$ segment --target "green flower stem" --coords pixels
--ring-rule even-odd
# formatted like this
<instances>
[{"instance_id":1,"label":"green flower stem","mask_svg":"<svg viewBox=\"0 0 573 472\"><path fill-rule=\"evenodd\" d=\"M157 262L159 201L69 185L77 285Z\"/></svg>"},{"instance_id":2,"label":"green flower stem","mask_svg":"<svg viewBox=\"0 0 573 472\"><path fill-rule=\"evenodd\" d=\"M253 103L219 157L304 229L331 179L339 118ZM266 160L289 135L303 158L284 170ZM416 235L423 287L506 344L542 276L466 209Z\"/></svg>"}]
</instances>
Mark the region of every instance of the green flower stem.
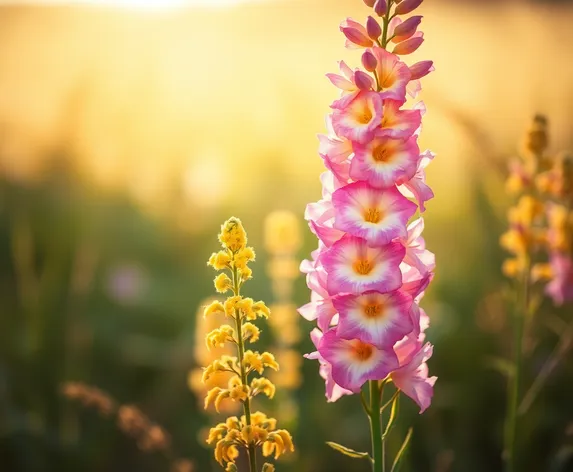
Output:
<instances>
[{"instance_id":1,"label":"green flower stem","mask_svg":"<svg viewBox=\"0 0 573 472\"><path fill-rule=\"evenodd\" d=\"M239 310L235 309L235 319L237 335L238 359L239 361L241 381L244 386L248 385L248 378L244 363L244 341L242 333L242 319ZM248 454L249 458L250 472L257 472L256 453L254 445L251 442L248 446ZM243 406L246 424L247 426L251 426L251 417L250 398L248 397L242 402ZM236 296L240 296L240 284L237 270L234 266L232 272L233 291Z\"/></svg>"},{"instance_id":2,"label":"green flower stem","mask_svg":"<svg viewBox=\"0 0 573 472\"><path fill-rule=\"evenodd\" d=\"M378 381L374 380L369 381L370 393L370 401L369 416L371 433L372 445L373 472L384 472L385 468L384 459L384 455L382 439L382 434L380 413L381 399L381 389Z\"/></svg>"},{"instance_id":3,"label":"green flower stem","mask_svg":"<svg viewBox=\"0 0 573 472\"><path fill-rule=\"evenodd\" d=\"M505 446L506 472L516 472L516 454L517 420L520 395L520 389L522 369L522 357L524 330L526 319L528 315L530 302L530 281L531 261L528 257L525 267L522 290L521 299L515 314L514 327L514 370L508 390L508 406L506 418L506 442Z\"/></svg>"}]
</instances>

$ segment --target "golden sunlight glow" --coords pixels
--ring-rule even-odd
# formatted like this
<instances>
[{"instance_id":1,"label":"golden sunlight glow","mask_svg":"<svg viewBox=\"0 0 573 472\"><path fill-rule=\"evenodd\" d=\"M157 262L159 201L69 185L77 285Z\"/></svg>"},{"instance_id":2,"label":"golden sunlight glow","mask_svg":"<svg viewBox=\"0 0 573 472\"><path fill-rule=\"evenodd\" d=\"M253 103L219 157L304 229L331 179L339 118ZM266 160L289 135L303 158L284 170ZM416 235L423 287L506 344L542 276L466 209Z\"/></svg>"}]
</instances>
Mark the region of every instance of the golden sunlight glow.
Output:
<instances>
[{"instance_id":1,"label":"golden sunlight glow","mask_svg":"<svg viewBox=\"0 0 573 472\"><path fill-rule=\"evenodd\" d=\"M247 0L104 0L100 2L121 7L130 7L148 9L167 9L179 7L222 7L235 5L249 1Z\"/></svg>"}]
</instances>

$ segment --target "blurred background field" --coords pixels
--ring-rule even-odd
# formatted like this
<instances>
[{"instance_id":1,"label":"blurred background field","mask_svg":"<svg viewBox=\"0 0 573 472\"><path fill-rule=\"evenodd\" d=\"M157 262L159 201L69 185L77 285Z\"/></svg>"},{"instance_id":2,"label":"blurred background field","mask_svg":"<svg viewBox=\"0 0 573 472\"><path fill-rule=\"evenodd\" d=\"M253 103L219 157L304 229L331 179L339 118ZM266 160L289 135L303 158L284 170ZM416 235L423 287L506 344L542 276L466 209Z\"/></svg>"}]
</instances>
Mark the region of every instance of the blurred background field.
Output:
<instances>
[{"instance_id":1,"label":"blurred background field","mask_svg":"<svg viewBox=\"0 0 573 472\"><path fill-rule=\"evenodd\" d=\"M317 133L324 132L324 116L337 92L324 77L341 58L356 66L360 56L344 49L338 23L348 15L362 20L368 12L360 0L213 0L193 1L126 0L74 4L0 2L0 472L72 471L166 471L180 458L192 459L195 472L218 471L203 443L203 429L214 421L202 411L201 399L189 389L189 372L198 367L197 311L214 292L207 257L216 250L219 225L232 214L243 220L258 255L248 293L254 298L278 302L267 272L271 256L265 246L264 220L271 211L288 210L297 216L303 234L297 260L307 257L317 243L301 221L305 204L320 197ZM508 309L503 293L507 285L499 270L504 255L498 245L510 199L504 193L505 170L532 115L538 111L550 116L552 150L573 149L573 1L426 1L421 10L426 42L410 61L433 58L437 71L426 78L422 95L428 109L420 146L438 153L427 174L436 195L425 216L427 245L438 257L437 277L423 304L433 323L427 337L436 345L430 368L439 378L433 407L422 416L404 401L399 434L412 424L416 430L405 471L474 472L499 471L505 382L498 358L509 355ZM295 358L287 362L300 388L279 403L277 416L292 424L298 454L278 465L280 471L335 472L367 470L326 448L326 439L361 449L368 448L366 420L355 397L326 405L316 363L304 360L297 380ZM530 471L573 471L573 364L564 361L521 425ZM116 416L65 398L60 391L65 381L81 381L103 390L118 404L133 405L170 433L155 437L159 452L122 432ZM533 326L527 349L532 379L547 357L571 310L551 310ZM297 321L303 338L291 337L300 353L310 352L310 322ZM309 299L303 278L296 278L291 299L299 306ZM266 342L285 343L279 330Z\"/></svg>"}]
</instances>

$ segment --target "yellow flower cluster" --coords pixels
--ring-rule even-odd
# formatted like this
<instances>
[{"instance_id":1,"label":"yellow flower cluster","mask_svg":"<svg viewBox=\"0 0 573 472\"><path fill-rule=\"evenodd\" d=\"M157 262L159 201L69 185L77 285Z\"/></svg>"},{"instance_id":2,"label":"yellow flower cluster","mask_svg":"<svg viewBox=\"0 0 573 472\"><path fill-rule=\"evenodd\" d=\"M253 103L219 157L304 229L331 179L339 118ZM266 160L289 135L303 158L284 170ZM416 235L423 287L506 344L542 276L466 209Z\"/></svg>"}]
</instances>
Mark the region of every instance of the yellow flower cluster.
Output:
<instances>
[{"instance_id":1,"label":"yellow flower cluster","mask_svg":"<svg viewBox=\"0 0 573 472\"><path fill-rule=\"evenodd\" d=\"M545 220L545 204L537 189L536 180L545 172L551 168L551 159L547 157L545 153L548 141L546 119L541 116L536 116L525 136L521 162L513 163L506 185L509 192L518 196L517 204L508 211L508 219L511 228L501 236L500 243L513 256L504 262L502 269L505 275L511 278L521 278L525 275L539 274L543 272L541 267L533 263L533 256L545 242L547 234Z\"/></svg>"},{"instance_id":2,"label":"yellow flower cluster","mask_svg":"<svg viewBox=\"0 0 573 472\"><path fill-rule=\"evenodd\" d=\"M264 456L274 455L276 460L283 453L294 450L291 436L288 431L276 428L276 420L259 412L251 413L251 400L261 393L272 399L277 388L268 378L259 376L268 368L278 371L280 367L272 353L246 350L246 343L254 343L260 338L260 329L252 322L260 318L268 318L271 310L262 302L241 296L240 292L243 284L253 276L248 264L256 258L252 248L247 246L247 236L240 220L232 218L223 224L219 238L223 249L210 257L208 264L218 271L224 271L215 278L215 288L219 293L232 292L225 302L215 301L204 308L204 317L221 315L233 321L234 326L224 324L208 332L205 339L208 350L233 345L237 355L224 355L212 361L203 371L202 381L206 383L214 376L224 373L230 376L226 386L217 386L210 389L205 398L205 409L212 404L218 412L223 400L241 402L245 414L240 419L233 417L211 429L207 442L215 445L215 458L229 472L238 471L236 460L242 448L248 455L251 472L256 470L256 448L261 448ZM274 472L274 466L266 462L263 467L262 472Z\"/></svg>"},{"instance_id":3,"label":"yellow flower cluster","mask_svg":"<svg viewBox=\"0 0 573 472\"><path fill-rule=\"evenodd\" d=\"M567 278L566 274L557 274L551 263L541 261L536 252L540 249L555 263L556 257L573 258L573 158L566 154L551 157L545 153L548 144L547 121L544 117L536 116L525 138L522 165L514 165L507 183L508 190L519 195L517 205L510 209L508 216L510 228L501 238L501 245L514 255L504 262L503 271L507 276L515 278L527 275L534 281L548 281L558 276ZM527 267L531 268L529 275L525 272Z\"/></svg>"}]
</instances>

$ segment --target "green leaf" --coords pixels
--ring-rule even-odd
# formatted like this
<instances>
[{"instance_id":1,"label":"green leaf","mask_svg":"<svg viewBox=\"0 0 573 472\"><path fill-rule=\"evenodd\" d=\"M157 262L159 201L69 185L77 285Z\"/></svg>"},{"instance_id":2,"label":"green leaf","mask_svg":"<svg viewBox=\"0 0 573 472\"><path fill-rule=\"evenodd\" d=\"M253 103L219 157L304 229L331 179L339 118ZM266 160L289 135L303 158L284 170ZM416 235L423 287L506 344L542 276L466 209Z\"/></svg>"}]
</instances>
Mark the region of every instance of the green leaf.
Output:
<instances>
[{"instance_id":1,"label":"green leaf","mask_svg":"<svg viewBox=\"0 0 573 472\"><path fill-rule=\"evenodd\" d=\"M369 454L365 452L358 452L334 442L326 442L326 444L335 450L345 455L353 458L362 459L367 459L372 460Z\"/></svg>"},{"instance_id":2,"label":"green leaf","mask_svg":"<svg viewBox=\"0 0 573 472\"><path fill-rule=\"evenodd\" d=\"M401 447L396 456L391 469L391 472L396 472L398 471L401 464L401 460L403 457L409 445L412 436L413 430L413 428L409 428L408 432L404 441Z\"/></svg>"},{"instance_id":3,"label":"green leaf","mask_svg":"<svg viewBox=\"0 0 573 472\"><path fill-rule=\"evenodd\" d=\"M399 391L398 389L393 397L392 402L392 406L389 420L382 437L382 440L385 440L387 436L390 432L394 424L399 412L399 400L400 398Z\"/></svg>"}]
</instances>

